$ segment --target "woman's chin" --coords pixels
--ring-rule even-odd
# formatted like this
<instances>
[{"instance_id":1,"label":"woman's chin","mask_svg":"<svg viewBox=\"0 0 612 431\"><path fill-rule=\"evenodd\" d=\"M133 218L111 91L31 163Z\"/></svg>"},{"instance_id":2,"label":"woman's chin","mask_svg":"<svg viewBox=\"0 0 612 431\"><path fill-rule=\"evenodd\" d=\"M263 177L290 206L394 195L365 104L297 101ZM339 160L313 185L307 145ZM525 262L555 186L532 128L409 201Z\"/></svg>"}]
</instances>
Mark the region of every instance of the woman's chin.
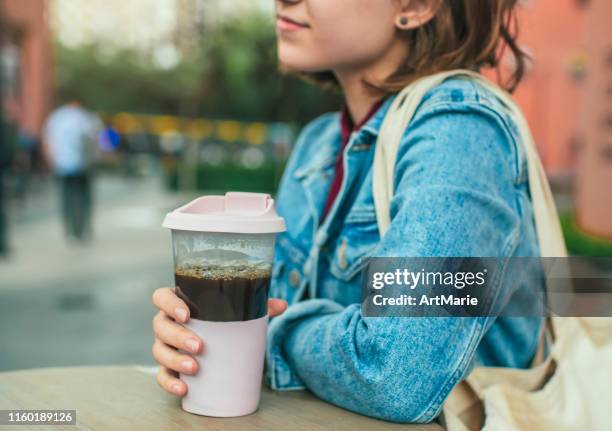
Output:
<instances>
[{"instance_id":1,"label":"woman's chin","mask_svg":"<svg viewBox=\"0 0 612 431\"><path fill-rule=\"evenodd\" d=\"M281 69L288 72L299 73L309 73L320 72L330 70L329 67L323 67L319 65L315 65L301 61L297 61L285 60L279 57L279 63Z\"/></svg>"},{"instance_id":2,"label":"woman's chin","mask_svg":"<svg viewBox=\"0 0 612 431\"><path fill-rule=\"evenodd\" d=\"M277 51L279 64L281 69L292 72L316 72L331 69L323 65L316 61L313 61L313 55L308 50L300 49L296 49L296 47L290 46L284 46L280 44Z\"/></svg>"}]
</instances>

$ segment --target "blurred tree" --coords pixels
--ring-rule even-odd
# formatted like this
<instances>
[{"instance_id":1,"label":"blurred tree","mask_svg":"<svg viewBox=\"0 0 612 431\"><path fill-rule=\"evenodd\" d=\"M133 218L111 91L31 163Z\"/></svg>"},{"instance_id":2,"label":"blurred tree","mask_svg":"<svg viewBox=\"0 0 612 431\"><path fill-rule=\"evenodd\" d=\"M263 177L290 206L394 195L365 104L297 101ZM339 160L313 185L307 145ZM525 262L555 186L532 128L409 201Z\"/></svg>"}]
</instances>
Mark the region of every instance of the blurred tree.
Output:
<instances>
[{"instance_id":1,"label":"blurred tree","mask_svg":"<svg viewBox=\"0 0 612 431\"><path fill-rule=\"evenodd\" d=\"M158 69L153 66L144 53L128 50L124 50L108 53L104 52L103 47L92 45L83 46L76 48L67 48L56 44L57 70L57 79L56 83L58 96L62 98L78 96L92 109L111 112L124 111L134 111L146 113L163 113L184 114L183 99L188 98L199 81L202 67L191 63L181 63L175 68L168 70Z\"/></svg>"},{"instance_id":2,"label":"blurred tree","mask_svg":"<svg viewBox=\"0 0 612 431\"><path fill-rule=\"evenodd\" d=\"M245 121L284 121L304 123L323 112L340 109L341 94L318 88L293 76L283 76L278 70L274 29L271 19L268 15L254 9L242 14L232 15L204 31L198 44L200 48L171 69L156 69L148 53L125 50L110 52L103 47L94 45L71 48L57 45L57 89L60 95L71 96L78 95L90 108L107 112L129 111L194 116L227 117Z\"/></svg>"}]
</instances>

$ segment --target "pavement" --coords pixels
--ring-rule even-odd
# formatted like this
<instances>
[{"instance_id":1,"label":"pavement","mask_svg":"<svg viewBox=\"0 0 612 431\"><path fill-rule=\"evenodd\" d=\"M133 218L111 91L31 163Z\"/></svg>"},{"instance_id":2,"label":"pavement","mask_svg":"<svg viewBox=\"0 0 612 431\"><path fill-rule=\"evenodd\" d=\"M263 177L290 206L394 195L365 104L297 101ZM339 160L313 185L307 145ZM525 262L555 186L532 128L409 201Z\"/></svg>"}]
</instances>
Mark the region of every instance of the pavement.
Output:
<instances>
[{"instance_id":1,"label":"pavement","mask_svg":"<svg viewBox=\"0 0 612 431\"><path fill-rule=\"evenodd\" d=\"M193 193L174 194L164 191L160 177L153 175L142 178L107 176L97 176L94 187L94 230L92 243L81 245L67 243L63 236L56 185L52 179L35 181L25 203L11 209L10 242L13 250L8 260L0 260L0 371L39 367L123 364L154 364L150 352L152 343L151 320L156 313L150 301L152 293L157 287L173 285L173 276L170 232L160 226L165 213L195 197Z\"/></svg>"}]
</instances>

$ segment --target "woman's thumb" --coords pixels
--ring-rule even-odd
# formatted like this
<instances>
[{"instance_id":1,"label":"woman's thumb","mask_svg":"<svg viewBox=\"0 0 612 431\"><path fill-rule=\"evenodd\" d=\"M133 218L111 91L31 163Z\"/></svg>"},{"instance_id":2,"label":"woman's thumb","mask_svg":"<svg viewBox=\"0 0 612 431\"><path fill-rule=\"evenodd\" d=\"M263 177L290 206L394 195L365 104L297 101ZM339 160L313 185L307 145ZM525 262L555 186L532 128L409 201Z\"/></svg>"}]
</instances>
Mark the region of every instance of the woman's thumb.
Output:
<instances>
[{"instance_id":1,"label":"woman's thumb","mask_svg":"<svg viewBox=\"0 0 612 431\"><path fill-rule=\"evenodd\" d=\"M287 302L285 300L272 298L268 300L268 314L272 317L282 314L287 308L288 306Z\"/></svg>"}]
</instances>

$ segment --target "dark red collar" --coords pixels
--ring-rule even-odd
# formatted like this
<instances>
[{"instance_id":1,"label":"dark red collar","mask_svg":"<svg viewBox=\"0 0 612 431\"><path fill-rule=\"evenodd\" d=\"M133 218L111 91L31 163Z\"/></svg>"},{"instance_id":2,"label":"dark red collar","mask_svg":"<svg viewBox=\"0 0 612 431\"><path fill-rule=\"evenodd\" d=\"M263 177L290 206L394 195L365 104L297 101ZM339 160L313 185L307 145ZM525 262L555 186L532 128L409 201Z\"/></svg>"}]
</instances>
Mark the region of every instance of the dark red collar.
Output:
<instances>
[{"instance_id":1,"label":"dark red collar","mask_svg":"<svg viewBox=\"0 0 612 431\"><path fill-rule=\"evenodd\" d=\"M341 148L337 156L334 168L334 176L327 199L325 203L321 220L325 218L340 189L344 173L342 164L344 148L345 148L350 138L352 132L360 129L374 114L382 104L385 99L384 98L373 104L373 105L368 113L365 117L359 124L355 126L346 105L343 106L340 117L341 135Z\"/></svg>"}]
</instances>

